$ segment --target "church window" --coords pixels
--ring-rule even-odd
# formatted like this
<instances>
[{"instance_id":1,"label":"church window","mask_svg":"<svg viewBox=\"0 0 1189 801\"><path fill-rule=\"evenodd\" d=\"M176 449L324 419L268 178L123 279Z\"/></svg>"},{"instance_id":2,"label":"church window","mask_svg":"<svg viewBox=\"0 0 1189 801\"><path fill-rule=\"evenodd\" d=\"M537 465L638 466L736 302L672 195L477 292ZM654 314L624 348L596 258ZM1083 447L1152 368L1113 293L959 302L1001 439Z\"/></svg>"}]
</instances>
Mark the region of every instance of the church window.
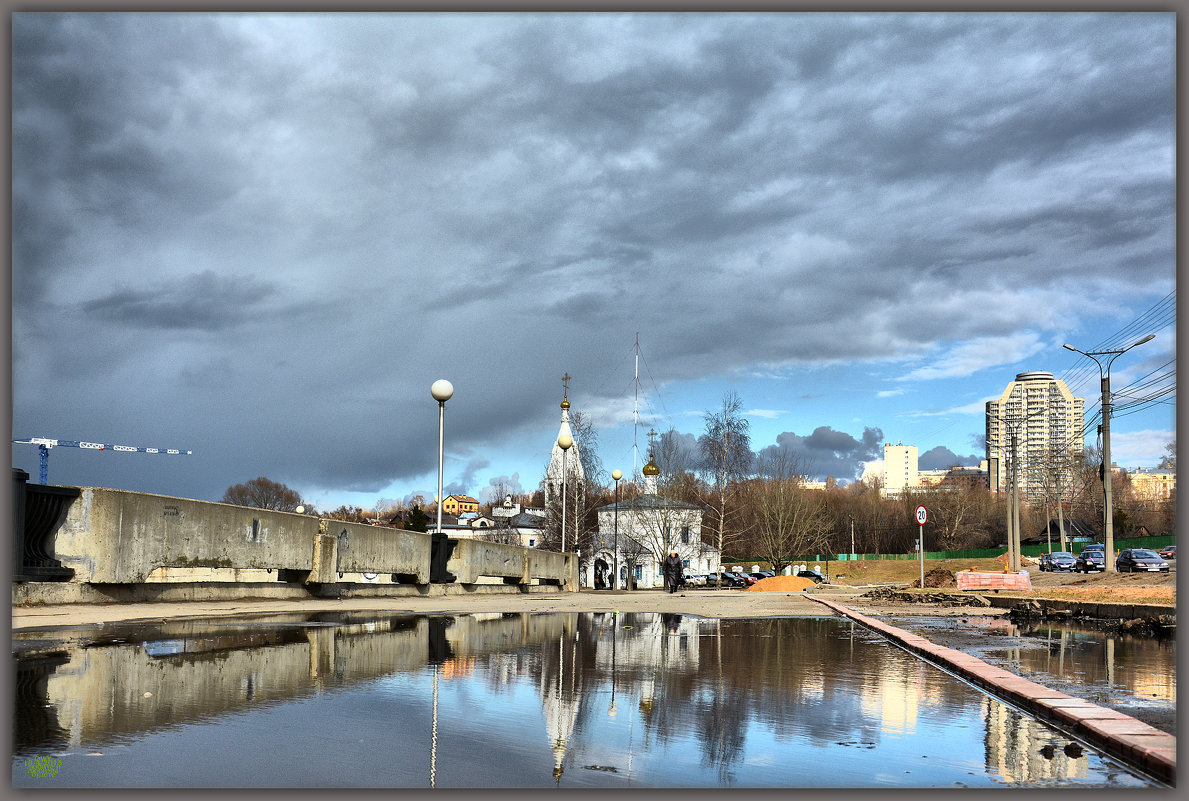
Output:
<instances>
[{"instance_id":1,"label":"church window","mask_svg":"<svg viewBox=\"0 0 1189 801\"><path fill-rule=\"evenodd\" d=\"M688 544L689 542L690 526L682 526L681 540L682 544Z\"/></svg>"}]
</instances>

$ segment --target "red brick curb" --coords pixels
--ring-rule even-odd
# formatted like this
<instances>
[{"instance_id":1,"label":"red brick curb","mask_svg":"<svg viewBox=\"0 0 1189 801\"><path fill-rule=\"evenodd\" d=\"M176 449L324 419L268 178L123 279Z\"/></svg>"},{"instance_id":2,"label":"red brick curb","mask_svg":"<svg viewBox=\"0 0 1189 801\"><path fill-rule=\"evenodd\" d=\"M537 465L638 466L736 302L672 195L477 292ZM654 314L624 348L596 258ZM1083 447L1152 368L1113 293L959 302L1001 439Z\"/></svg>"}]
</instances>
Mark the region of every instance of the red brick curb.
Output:
<instances>
[{"instance_id":1,"label":"red brick curb","mask_svg":"<svg viewBox=\"0 0 1189 801\"><path fill-rule=\"evenodd\" d=\"M900 644L908 650L947 669L994 695L1070 731L1091 744L1169 784L1176 785L1176 737L1124 714L1051 689L957 650L937 645L924 638L819 597L812 599Z\"/></svg>"}]
</instances>

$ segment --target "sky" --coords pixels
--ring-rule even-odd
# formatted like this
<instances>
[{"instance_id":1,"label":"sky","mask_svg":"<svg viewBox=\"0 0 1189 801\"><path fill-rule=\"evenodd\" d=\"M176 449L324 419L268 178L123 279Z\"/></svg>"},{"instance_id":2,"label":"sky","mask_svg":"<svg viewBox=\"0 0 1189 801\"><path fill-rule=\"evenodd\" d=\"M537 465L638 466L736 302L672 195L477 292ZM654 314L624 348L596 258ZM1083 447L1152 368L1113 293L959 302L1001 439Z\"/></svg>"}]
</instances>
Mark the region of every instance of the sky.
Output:
<instances>
[{"instance_id":1,"label":"sky","mask_svg":"<svg viewBox=\"0 0 1189 801\"><path fill-rule=\"evenodd\" d=\"M922 469L977 463L984 455L985 408L1020 371L1051 371L1086 401L1088 420L1100 406L1098 367L1062 345L1101 351L1157 335L1113 362L1112 457L1122 467L1155 467L1175 437L1175 15L1171 13L565 13L320 14L12 13L12 435L191 450L182 456L53 448L48 483L108 487L211 501L258 475L288 485L321 510L436 494L439 409L429 386L443 377L455 386L444 419L444 490L486 499L495 487L536 490L559 430L562 394L593 423L602 467L629 475L646 461L649 429L695 440L729 392L741 398L753 449L788 449L811 476L855 480L888 442L918 446ZM13 443L12 463L38 478L38 448Z\"/></svg>"}]
</instances>

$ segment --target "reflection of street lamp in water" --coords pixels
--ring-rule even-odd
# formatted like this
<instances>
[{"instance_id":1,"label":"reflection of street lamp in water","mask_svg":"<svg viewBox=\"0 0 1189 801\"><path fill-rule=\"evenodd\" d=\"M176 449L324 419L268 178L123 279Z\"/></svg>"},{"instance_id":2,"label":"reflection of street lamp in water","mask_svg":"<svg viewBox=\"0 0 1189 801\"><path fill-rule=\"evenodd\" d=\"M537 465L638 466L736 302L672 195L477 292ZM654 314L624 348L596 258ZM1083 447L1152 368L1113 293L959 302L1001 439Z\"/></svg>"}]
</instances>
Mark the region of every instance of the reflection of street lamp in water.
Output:
<instances>
[{"instance_id":1,"label":"reflection of street lamp in water","mask_svg":"<svg viewBox=\"0 0 1189 801\"><path fill-rule=\"evenodd\" d=\"M436 754L437 734L438 712L438 667L436 661L433 665L432 682L432 717L431 740L430 775L430 786L433 790L436 785Z\"/></svg>"}]
</instances>

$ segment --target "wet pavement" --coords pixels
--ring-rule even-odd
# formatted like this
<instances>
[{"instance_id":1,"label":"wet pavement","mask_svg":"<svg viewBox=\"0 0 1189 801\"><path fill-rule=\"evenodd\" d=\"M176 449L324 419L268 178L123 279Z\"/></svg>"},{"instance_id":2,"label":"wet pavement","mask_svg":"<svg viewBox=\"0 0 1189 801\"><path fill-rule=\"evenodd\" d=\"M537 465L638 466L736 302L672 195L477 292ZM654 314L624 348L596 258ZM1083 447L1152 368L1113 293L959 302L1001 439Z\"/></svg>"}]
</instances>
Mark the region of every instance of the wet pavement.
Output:
<instances>
[{"instance_id":1,"label":"wet pavement","mask_svg":"<svg viewBox=\"0 0 1189 801\"><path fill-rule=\"evenodd\" d=\"M531 613L430 615L323 612L236 619L162 621L13 632L16 682L13 784L18 787L869 787L1146 787L1154 782L901 650L861 626L832 616L719 620L672 613Z\"/></svg>"}]
</instances>

